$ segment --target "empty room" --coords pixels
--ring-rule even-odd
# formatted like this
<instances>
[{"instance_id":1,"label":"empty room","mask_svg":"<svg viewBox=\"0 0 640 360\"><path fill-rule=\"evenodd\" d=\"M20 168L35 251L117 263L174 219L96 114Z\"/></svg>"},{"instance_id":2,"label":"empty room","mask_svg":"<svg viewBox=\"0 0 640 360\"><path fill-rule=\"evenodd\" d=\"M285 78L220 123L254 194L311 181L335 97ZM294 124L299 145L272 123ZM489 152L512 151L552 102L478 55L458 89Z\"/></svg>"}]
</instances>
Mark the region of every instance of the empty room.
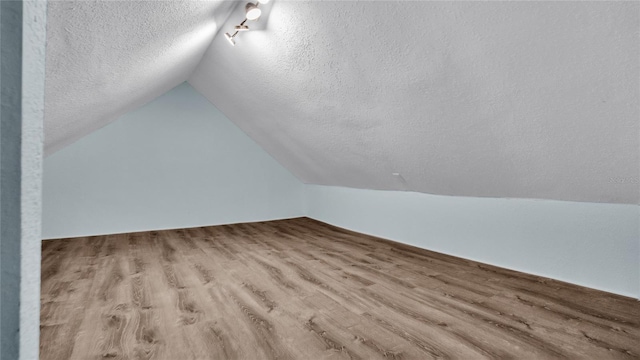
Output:
<instances>
[{"instance_id":1,"label":"empty room","mask_svg":"<svg viewBox=\"0 0 640 360\"><path fill-rule=\"evenodd\" d=\"M2 360L177 359L631 359L640 357L640 2L518 1L163 1L0 1L1 48L0 205L1 258L0 332Z\"/></svg>"}]
</instances>

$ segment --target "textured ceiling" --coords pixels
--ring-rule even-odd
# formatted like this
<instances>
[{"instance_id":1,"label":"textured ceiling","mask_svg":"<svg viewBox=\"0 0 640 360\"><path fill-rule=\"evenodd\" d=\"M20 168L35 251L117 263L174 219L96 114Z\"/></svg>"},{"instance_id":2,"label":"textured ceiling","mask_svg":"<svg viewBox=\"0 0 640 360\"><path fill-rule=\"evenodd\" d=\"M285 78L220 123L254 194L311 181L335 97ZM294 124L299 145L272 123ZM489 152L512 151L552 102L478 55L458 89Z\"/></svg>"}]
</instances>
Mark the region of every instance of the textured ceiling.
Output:
<instances>
[{"instance_id":1,"label":"textured ceiling","mask_svg":"<svg viewBox=\"0 0 640 360\"><path fill-rule=\"evenodd\" d=\"M275 1L267 5L270 15L260 20L263 30L240 34L237 46L232 48L219 33L189 81L231 119L304 182L309 183L378 189L397 189L449 195L534 198L617 203L639 203L639 54L640 2L297 2ZM225 32L241 14L236 9L225 26Z\"/></svg>"},{"instance_id":2,"label":"textured ceiling","mask_svg":"<svg viewBox=\"0 0 640 360\"><path fill-rule=\"evenodd\" d=\"M230 2L212 1L54 1L48 2L45 113L45 152L50 153L105 125L120 115L141 105L164 93L187 79L197 65L219 27L225 20L234 4Z\"/></svg>"}]
</instances>

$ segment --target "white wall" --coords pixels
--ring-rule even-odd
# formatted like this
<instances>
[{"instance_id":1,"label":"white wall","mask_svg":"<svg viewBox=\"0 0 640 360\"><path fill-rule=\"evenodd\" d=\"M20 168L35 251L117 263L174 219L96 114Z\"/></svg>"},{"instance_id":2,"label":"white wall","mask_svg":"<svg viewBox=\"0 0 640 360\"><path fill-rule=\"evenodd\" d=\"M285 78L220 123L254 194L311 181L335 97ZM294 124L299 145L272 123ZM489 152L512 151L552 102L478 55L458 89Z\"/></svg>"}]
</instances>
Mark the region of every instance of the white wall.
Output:
<instances>
[{"instance_id":1,"label":"white wall","mask_svg":"<svg viewBox=\"0 0 640 360\"><path fill-rule=\"evenodd\" d=\"M57 238L222 224L304 216L303 185L189 85L185 83L139 109L123 116L118 120L44 159L43 238Z\"/></svg>"},{"instance_id":2,"label":"white wall","mask_svg":"<svg viewBox=\"0 0 640 360\"><path fill-rule=\"evenodd\" d=\"M640 207L636 205L584 203L546 200L501 199L441 196L410 192L368 190L314 185L307 185L306 189L308 217L344 228L417 246L423 248L508 268L633 297L640 297Z\"/></svg>"},{"instance_id":3,"label":"white wall","mask_svg":"<svg viewBox=\"0 0 640 360\"><path fill-rule=\"evenodd\" d=\"M0 246L1 250L0 263L0 310L0 358L27 360L38 358L39 344L41 225L41 201L45 64L46 9L48 2L40 0L0 1L0 104L0 185L1 189L0 210Z\"/></svg>"},{"instance_id":4,"label":"white wall","mask_svg":"<svg viewBox=\"0 0 640 360\"><path fill-rule=\"evenodd\" d=\"M46 41L47 1L37 0L23 1L23 49L22 88L21 193L21 274L20 297L20 360L28 360L37 358L39 353L40 310L40 289L42 198L43 164L43 137L45 97L45 57Z\"/></svg>"}]
</instances>

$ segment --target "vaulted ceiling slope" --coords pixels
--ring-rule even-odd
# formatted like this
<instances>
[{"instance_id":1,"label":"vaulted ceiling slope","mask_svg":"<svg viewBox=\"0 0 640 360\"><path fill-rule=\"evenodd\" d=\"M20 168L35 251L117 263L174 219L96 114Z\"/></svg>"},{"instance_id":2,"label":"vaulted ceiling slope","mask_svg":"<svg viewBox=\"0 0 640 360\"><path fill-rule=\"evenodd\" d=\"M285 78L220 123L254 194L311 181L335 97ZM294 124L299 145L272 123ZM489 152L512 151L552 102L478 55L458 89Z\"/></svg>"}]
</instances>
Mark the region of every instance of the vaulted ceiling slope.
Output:
<instances>
[{"instance_id":1,"label":"vaulted ceiling slope","mask_svg":"<svg viewBox=\"0 0 640 360\"><path fill-rule=\"evenodd\" d=\"M219 27L224 21L235 4L229 1L53 1L48 2L45 113L45 152L50 153L105 125L119 116L151 100L187 80L199 62Z\"/></svg>"},{"instance_id":2,"label":"vaulted ceiling slope","mask_svg":"<svg viewBox=\"0 0 640 360\"><path fill-rule=\"evenodd\" d=\"M218 34L189 82L300 179L308 183L376 189L399 189L446 195L533 198L638 204L639 198L639 98L639 56L640 2L294 2L277 0L269 4L270 15L260 20L265 29L241 34L233 48Z\"/></svg>"}]
</instances>

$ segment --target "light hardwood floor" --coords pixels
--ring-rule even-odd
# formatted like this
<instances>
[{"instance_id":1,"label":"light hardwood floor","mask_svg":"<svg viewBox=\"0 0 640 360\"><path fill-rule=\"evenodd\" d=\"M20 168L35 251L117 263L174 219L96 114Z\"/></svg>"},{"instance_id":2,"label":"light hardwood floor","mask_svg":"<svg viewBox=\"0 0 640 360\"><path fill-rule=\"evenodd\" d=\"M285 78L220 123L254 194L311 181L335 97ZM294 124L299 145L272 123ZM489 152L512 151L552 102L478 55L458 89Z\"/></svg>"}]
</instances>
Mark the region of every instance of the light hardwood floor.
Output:
<instances>
[{"instance_id":1,"label":"light hardwood floor","mask_svg":"<svg viewBox=\"0 0 640 360\"><path fill-rule=\"evenodd\" d=\"M536 358L632 358L640 356L640 304L637 300L465 260L343 230L306 218L291 220L57 240L43 241L41 311L41 360L89 359L321 359Z\"/></svg>"}]
</instances>

